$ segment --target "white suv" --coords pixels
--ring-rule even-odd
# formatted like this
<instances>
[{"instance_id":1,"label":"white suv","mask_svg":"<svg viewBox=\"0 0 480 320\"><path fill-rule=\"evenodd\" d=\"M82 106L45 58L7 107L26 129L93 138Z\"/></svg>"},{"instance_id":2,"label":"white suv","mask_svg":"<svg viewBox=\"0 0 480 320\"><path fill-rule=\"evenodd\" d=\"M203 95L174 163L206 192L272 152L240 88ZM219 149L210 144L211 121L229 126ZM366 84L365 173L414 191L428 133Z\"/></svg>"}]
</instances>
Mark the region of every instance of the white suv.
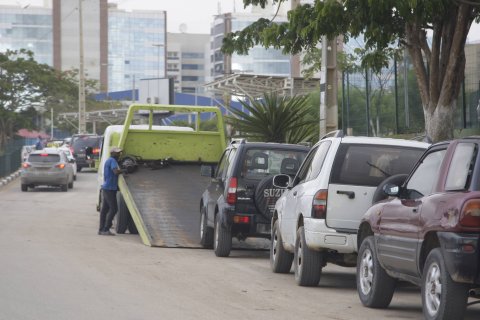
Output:
<instances>
[{"instance_id":1,"label":"white suv","mask_svg":"<svg viewBox=\"0 0 480 320\"><path fill-rule=\"evenodd\" d=\"M320 279L322 269L328 261L343 266L356 266L357 232L361 217L373 203L386 198L382 188L385 183L401 184L429 144L417 141L383 138L359 137L346 137L339 131L332 137L327 137L318 142L309 153L293 179L285 175L275 175L274 184L278 187L286 187L286 191L277 201L272 219L270 258L272 270L277 273L289 273L293 260L296 283L302 286L317 286Z\"/></svg>"}]
</instances>

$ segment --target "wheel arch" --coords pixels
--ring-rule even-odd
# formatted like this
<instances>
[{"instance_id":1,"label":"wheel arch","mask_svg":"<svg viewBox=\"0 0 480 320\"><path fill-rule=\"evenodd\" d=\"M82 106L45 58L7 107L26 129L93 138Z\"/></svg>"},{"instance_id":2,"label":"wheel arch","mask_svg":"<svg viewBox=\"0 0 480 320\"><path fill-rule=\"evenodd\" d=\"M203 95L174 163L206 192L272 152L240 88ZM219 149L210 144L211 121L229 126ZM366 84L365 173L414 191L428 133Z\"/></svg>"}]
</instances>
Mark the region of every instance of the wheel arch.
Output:
<instances>
[{"instance_id":1,"label":"wheel arch","mask_svg":"<svg viewBox=\"0 0 480 320\"><path fill-rule=\"evenodd\" d=\"M367 222L363 222L359 227L357 235L357 249L358 251L364 239L369 236L373 236L375 234L374 233L369 223Z\"/></svg>"},{"instance_id":2,"label":"wheel arch","mask_svg":"<svg viewBox=\"0 0 480 320\"><path fill-rule=\"evenodd\" d=\"M297 231L300 227L304 226L304 219L303 214L300 213L298 217L297 218L296 229Z\"/></svg>"},{"instance_id":3,"label":"wheel arch","mask_svg":"<svg viewBox=\"0 0 480 320\"><path fill-rule=\"evenodd\" d=\"M426 233L419 253L418 266L421 274L424 267L427 257L431 250L440 247L440 242L437 234L436 231L431 231L427 233Z\"/></svg>"}]
</instances>

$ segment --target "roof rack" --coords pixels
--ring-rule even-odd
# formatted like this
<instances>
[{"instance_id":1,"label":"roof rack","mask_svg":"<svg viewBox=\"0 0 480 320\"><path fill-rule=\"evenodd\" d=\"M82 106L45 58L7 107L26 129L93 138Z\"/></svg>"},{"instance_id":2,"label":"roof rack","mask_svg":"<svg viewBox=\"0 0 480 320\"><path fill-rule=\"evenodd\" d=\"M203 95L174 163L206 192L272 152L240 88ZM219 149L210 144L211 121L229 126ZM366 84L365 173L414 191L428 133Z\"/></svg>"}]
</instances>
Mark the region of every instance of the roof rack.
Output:
<instances>
[{"instance_id":1,"label":"roof rack","mask_svg":"<svg viewBox=\"0 0 480 320\"><path fill-rule=\"evenodd\" d=\"M345 136L343 130L336 130L328 133L322 137L321 138L320 140L322 140L326 138L334 137L335 138L339 137L341 138Z\"/></svg>"}]
</instances>

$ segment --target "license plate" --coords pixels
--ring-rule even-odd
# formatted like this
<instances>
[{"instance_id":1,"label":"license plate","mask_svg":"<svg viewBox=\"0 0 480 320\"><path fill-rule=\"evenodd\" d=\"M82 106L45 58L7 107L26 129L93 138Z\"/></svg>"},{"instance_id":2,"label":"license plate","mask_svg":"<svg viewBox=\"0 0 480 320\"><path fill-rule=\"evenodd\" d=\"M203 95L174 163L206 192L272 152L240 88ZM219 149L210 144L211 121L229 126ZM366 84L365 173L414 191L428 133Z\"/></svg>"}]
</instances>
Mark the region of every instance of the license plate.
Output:
<instances>
[{"instance_id":1,"label":"license plate","mask_svg":"<svg viewBox=\"0 0 480 320\"><path fill-rule=\"evenodd\" d=\"M80 153L76 155L79 157L85 157L86 154L84 153Z\"/></svg>"}]
</instances>

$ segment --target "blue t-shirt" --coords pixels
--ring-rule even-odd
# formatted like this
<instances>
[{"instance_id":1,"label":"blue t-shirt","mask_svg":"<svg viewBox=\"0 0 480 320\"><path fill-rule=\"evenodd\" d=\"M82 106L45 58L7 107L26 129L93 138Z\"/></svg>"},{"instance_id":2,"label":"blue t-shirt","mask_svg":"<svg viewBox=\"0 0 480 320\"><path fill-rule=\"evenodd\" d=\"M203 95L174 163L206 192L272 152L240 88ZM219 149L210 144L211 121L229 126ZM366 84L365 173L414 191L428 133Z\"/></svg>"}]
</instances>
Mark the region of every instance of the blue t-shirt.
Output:
<instances>
[{"instance_id":1,"label":"blue t-shirt","mask_svg":"<svg viewBox=\"0 0 480 320\"><path fill-rule=\"evenodd\" d=\"M111 157L109 157L105 163L104 168L104 182L102 186L102 189L107 190L118 190L118 175L115 174L113 170L119 168L118 164L115 158Z\"/></svg>"}]
</instances>

